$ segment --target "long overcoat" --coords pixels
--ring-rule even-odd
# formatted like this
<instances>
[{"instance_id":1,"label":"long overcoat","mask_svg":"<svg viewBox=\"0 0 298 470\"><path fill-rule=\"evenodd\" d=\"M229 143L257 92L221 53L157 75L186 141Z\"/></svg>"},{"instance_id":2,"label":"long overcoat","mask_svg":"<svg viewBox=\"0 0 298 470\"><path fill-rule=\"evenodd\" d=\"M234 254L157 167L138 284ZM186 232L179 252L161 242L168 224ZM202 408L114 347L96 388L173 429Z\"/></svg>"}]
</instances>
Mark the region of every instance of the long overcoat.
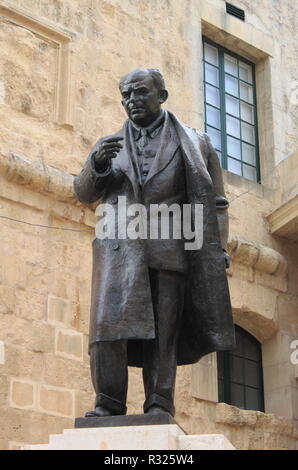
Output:
<instances>
[{"instance_id":1,"label":"long overcoat","mask_svg":"<svg viewBox=\"0 0 298 470\"><path fill-rule=\"evenodd\" d=\"M224 191L221 170L217 156L208 136L183 124L171 112L167 111L161 138L162 143L143 187L139 183L137 165L133 156L131 145L129 121L126 121L122 129L111 137L123 137L123 148L107 170L103 173L98 173L95 168L94 158L102 139L100 139L90 153L80 174L75 178L74 186L78 199L84 203L92 203L100 200L100 203L110 203L115 209L117 227L118 196L126 196L127 205L158 200L157 192L162 191L166 181L166 171L179 146L184 159L187 200L189 204L203 204L203 244L200 250L189 251L189 267L187 275L186 291L184 308L179 336L178 365L195 363L204 355L211 352L232 349L234 345L234 331L229 293L223 251L226 247L228 232L228 204ZM94 239L93 244L93 262L90 328L90 345L100 341L128 340L128 357L129 365L142 367L142 353L141 340L149 340L155 338L154 314L152 305L149 279L143 240L117 237L117 239Z\"/></svg>"}]
</instances>

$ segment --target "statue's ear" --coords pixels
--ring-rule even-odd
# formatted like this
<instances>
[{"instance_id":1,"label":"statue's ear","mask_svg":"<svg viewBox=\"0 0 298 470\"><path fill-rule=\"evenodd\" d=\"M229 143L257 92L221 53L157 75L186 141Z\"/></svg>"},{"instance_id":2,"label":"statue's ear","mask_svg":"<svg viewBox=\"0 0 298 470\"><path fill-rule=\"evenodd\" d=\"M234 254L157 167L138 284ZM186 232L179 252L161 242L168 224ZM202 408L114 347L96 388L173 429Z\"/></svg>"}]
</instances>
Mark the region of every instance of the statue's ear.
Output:
<instances>
[{"instance_id":1,"label":"statue's ear","mask_svg":"<svg viewBox=\"0 0 298 470\"><path fill-rule=\"evenodd\" d=\"M164 89L160 91L159 96L159 100L160 104L164 103L168 98L168 91Z\"/></svg>"}]
</instances>

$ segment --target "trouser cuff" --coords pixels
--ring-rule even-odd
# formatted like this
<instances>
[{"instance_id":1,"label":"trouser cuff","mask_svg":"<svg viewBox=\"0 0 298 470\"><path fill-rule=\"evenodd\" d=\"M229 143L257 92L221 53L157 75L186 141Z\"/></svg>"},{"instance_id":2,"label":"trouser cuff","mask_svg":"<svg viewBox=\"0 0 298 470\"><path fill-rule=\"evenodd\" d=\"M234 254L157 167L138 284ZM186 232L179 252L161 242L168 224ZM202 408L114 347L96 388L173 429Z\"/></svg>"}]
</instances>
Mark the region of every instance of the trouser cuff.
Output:
<instances>
[{"instance_id":1,"label":"trouser cuff","mask_svg":"<svg viewBox=\"0 0 298 470\"><path fill-rule=\"evenodd\" d=\"M125 415L127 410L127 407L121 402L102 393L99 393L96 397L95 403L95 407L101 406L107 409L112 412L116 415Z\"/></svg>"},{"instance_id":2,"label":"trouser cuff","mask_svg":"<svg viewBox=\"0 0 298 470\"><path fill-rule=\"evenodd\" d=\"M143 409L145 414L149 409L150 407L154 406L158 406L162 408L167 411L173 416L175 415L175 408L173 402L167 399L160 395L156 394L153 394L145 401Z\"/></svg>"}]
</instances>

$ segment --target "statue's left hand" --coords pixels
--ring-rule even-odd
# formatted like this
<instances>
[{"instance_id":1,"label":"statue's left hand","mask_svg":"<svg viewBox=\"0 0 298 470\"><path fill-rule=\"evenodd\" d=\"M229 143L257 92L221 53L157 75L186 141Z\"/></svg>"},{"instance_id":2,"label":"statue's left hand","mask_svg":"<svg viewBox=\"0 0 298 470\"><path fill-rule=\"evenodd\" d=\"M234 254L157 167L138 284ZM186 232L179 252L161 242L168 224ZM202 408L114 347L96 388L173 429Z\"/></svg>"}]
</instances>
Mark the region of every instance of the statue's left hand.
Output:
<instances>
[{"instance_id":1,"label":"statue's left hand","mask_svg":"<svg viewBox=\"0 0 298 470\"><path fill-rule=\"evenodd\" d=\"M224 251L225 265L226 269L228 269L230 267L231 259L229 255L226 251Z\"/></svg>"}]
</instances>

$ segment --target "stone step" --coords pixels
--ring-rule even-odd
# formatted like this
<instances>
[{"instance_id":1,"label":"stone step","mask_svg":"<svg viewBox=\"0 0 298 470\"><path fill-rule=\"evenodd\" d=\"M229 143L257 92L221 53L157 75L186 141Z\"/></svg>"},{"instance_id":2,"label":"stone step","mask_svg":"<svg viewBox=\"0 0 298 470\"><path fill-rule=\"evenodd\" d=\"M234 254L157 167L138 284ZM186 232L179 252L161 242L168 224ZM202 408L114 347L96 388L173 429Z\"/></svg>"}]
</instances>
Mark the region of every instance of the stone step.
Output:
<instances>
[{"instance_id":1,"label":"stone step","mask_svg":"<svg viewBox=\"0 0 298 470\"><path fill-rule=\"evenodd\" d=\"M203 435L186 435L178 425L174 424L166 424L162 425L128 426L93 428L69 429L64 430L63 434L51 435L49 444L35 445L30 445L24 446L24 450L234 450L234 448L224 435L219 434Z\"/></svg>"}]
</instances>

